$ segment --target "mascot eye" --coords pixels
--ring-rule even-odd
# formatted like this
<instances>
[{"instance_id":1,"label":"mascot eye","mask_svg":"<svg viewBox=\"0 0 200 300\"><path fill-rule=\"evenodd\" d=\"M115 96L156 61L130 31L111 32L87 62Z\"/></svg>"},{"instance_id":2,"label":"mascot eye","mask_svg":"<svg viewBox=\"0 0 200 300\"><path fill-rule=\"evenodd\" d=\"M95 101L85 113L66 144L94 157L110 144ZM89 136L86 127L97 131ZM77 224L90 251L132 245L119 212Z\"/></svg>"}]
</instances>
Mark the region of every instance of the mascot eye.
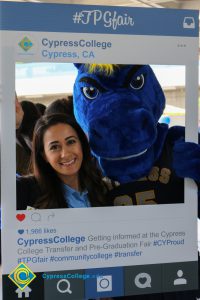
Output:
<instances>
[{"instance_id":1,"label":"mascot eye","mask_svg":"<svg viewBox=\"0 0 200 300\"><path fill-rule=\"evenodd\" d=\"M84 87L83 86L82 91L85 97L91 100L92 100L96 99L99 94L99 90L95 87Z\"/></svg>"},{"instance_id":2,"label":"mascot eye","mask_svg":"<svg viewBox=\"0 0 200 300\"><path fill-rule=\"evenodd\" d=\"M130 84L131 88L135 89L136 90L141 89L143 87L144 83L144 75L142 74L140 75L139 75L135 78L131 80Z\"/></svg>"}]
</instances>

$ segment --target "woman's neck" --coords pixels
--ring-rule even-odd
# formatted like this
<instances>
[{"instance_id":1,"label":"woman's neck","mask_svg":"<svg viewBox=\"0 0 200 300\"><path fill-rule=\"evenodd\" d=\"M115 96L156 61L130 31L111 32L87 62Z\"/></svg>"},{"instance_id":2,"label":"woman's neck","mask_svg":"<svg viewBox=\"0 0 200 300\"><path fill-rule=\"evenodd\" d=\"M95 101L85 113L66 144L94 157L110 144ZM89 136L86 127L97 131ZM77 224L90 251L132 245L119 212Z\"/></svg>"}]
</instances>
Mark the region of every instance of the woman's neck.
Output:
<instances>
[{"instance_id":1,"label":"woman's neck","mask_svg":"<svg viewBox=\"0 0 200 300\"><path fill-rule=\"evenodd\" d=\"M67 185L73 189L77 191L80 191L81 190L80 185L80 181L77 175L73 176L68 176L70 177L64 176L66 177L59 176L62 182Z\"/></svg>"}]
</instances>

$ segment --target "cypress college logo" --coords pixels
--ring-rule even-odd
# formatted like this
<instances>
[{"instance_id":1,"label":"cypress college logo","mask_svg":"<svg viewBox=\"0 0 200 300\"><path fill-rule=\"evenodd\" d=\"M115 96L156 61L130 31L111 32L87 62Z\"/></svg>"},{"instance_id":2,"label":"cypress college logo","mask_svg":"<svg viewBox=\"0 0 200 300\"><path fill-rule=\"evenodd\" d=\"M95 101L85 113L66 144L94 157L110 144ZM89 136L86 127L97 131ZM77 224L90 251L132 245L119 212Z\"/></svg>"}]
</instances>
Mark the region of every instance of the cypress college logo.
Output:
<instances>
[{"instance_id":1,"label":"cypress college logo","mask_svg":"<svg viewBox=\"0 0 200 300\"><path fill-rule=\"evenodd\" d=\"M36 278L36 276L24 263L20 263L8 276L14 283L19 289L23 291L30 283L31 282Z\"/></svg>"},{"instance_id":2,"label":"cypress college logo","mask_svg":"<svg viewBox=\"0 0 200 300\"><path fill-rule=\"evenodd\" d=\"M18 44L24 51L28 51L33 45L32 41L27 37L24 37Z\"/></svg>"}]
</instances>

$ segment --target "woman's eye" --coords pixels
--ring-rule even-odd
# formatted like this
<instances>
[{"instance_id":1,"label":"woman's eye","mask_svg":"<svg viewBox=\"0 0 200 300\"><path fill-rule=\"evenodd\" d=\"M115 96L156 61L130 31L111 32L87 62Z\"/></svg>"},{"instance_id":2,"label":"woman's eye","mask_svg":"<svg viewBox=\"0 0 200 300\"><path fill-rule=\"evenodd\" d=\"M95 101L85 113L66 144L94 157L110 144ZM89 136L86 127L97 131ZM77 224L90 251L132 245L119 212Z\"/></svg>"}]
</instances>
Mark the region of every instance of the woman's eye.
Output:
<instances>
[{"instance_id":1,"label":"woman's eye","mask_svg":"<svg viewBox=\"0 0 200 300\"><path fill-rule=\"evenodd\" d=\"M142 74L140 75L139 75L135 78L131 80L130 84L131 88L135 89L136 90L141 89L143 87L144 83L144 75Z\"/></svg>"},{"instance_id":2,"label":"woman's eye","mask_svg":"<svg viewBox=\"0 0 200 300\"><path fill-rule=\"evenodd\" d=\"M70 145L74 144L76 141L77 140L71 139L67 141L67 144Z\"/></svg>"},{"instance_id":3,"label":"woman's eye","mask_svg":"<svg viewBox=\"0 0 200 300\"><path fill-rule=\"evenodd\" d=\"M52 151L55 151L59 149L59 146L58 145L54 145L50 147L51 152Z\"/></svg>"},{"instance_id":4,"label":"woman's eye","mask_svg":"<svg viewBox=\"0 0 200 300\"><path fill-rule=\"evenodd\" d=\"M83 86L82 91L85 97L89 99L89 100L93 100L96 99L99 94L99 90L95 87L84 87Z\"/></svg>"}]
</instances>

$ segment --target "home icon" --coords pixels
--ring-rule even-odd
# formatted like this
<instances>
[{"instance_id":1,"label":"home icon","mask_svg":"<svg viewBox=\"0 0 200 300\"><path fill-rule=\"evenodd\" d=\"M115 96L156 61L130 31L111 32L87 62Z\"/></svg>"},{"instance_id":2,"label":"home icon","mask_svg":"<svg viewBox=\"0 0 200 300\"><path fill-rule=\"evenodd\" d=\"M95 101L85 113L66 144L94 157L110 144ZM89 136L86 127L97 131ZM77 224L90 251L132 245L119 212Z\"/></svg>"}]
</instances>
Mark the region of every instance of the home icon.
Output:
<instances>
[{"instance_id":1,"label":"home icon","mask_svg":"<svg viewBox=\"0 0 200 300\"><path fill-rule=\"evenodd\" d=\"M20 298L29 298L29 295L32 290L32 289L27 286L26 287L24 290L22 290L19 288L15 291L17 294L19 299ZM24 294L25 297L23 297Z\"/></svg>"}]
</instances>

